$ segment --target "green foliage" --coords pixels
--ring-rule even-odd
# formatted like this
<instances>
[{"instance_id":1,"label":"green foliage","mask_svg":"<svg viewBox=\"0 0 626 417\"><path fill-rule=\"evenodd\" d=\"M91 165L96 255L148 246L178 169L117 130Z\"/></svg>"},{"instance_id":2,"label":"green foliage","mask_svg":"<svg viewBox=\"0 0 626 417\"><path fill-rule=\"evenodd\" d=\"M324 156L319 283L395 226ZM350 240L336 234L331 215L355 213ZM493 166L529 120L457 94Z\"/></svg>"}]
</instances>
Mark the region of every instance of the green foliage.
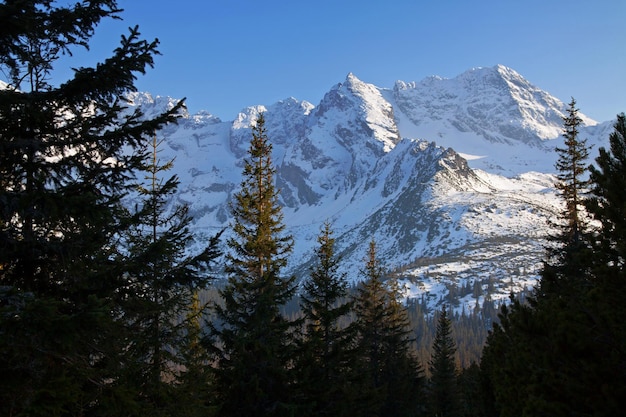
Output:
<instances>
[{"instance_id":1,"label":"green foliage","mask_svg":"<svg viewBox=\"0 0 626 417\"><path fill-rule=\"evenodd\" d=\"M293 338L292 329L294 325L281 314L280 308L294 296L294 277L282 277L280 273L292 248L292 237L283 234L282 211L278 203L278 196L273 183L274 169L271 158L271 146L266 135L264 118L262 113L257 120L244 169L241 190L235 195L232 210L234 220L233 229L234 235L228 241L229 251L226 261L226 269L229 275L228 283L221 292L223 303L215 306L217 321L210 326L215 342L217 366L215 372L220 416L257 415L255 416L290 415L294 407L291 391L290 363L293 357Z\"/></svg>"},{"instance_id":2,"label":"green foliage","mask_svg":"<svg viewBox=\"0 0 626 417\"><path fill-rule=\"evenodd\" d=\"M571 221L564 231L542 274L541 287L528 306L514 302L510 309L503 309L500 326L495 326L484 349L481 367L488 383L483 384L486 399L492 394L495 401L495 410L490 410L487 415L514 416L550 415L555 416L611 416L622 412L626 385L624 353L626 345L623 301L626 291L623 270L623 256L619 252L624 245L623 223L624 140L624 118L620 115L610 138L613 155L602 148L596 161L600 168L590 167L592 197L578 202L585 203L587 210L594 215L600 226L597 230L583 230L586 218L576 225ZM567 201L563 218L572 218L573 201Z\"/></svg>"},{"instance_id":3,"label":"green foliage","mask_svg":"<svg viewBox=\"0 0 626 417\"><path fill-rule=\"evenodd\" d=\"M588 308L593 312L593 326L588 337L600 341L599 346L598 364L603 373L603 399L607 413L619 408L617 399L626 397L626 324L623 319L626 315L626 307L624 303L626 296L626 208L624 188L626 181L626 116L622 113L617 116L613 131L609 137L610 150L601 148L596 159L597 166L590 166L593 197L588 202L587 207L601 226L595 235L593 264L594 285L590 291L587 303ZM614 383L606 384L610 380Z\"/></svg>"},{"instance_id":4,"label":"green foliage","mask_svg":"<svg viewBox=\"0 0 626 417\"><path fill-rule=\"evenodd\" d=\"M90 306L79 311L71 311L63 301L34 296L3 287L0 297L2 297L0 351L2 355L0 362L0 407L2 415L49 416L61 416L67 413L75 414L87 409L98 396L97 387L89 382L100 379L102 371L88 363L90 356L94 353L92 344L97 342L100 349L106 345L104 333L109 333L111 329L102 327L108 323L106 306L93 297L89 301ZM87 339L85 330L96 327L104 334L98 339L91 333Z\"/></svg>"},{"instance_id":5,"label":"green foliage","mask_svg":"<svg viewBox=\"0 0 626 417\"><path fill-rule=\"evenodd\" d=\"M176 175L164 180L160 175L173 167L173 160L162 164L158 157L159 143L154 135L141 172L145 174L144 181L136 185L140 201L132 215L130 227L126 230L120 243L118 264L123 266L124 286L119 288L118 314L127 330L125 360L132 364L124 375L125 383L136 388L143 412L150 410L152 415L157 415L167 408L169 403L178 400L174 388L182 369L186 367L184 355L180 350L184 343L187 331L185 313L192 304L192 298L197 288L206 288L210 281L208 273L215 258L219 255L217 245L220 234L213 237L203 251L194 255L186 255L193 238L189 230L188 206L170 203L177 191L178 181Z\"/></svg>"},{"instance_id":6,"label":"green foliage","mask_svg":"<svg viewBox=\"0 0 626 417\"><path fill-rule=\"evenodd\" d=\"M572 98L567 111L567 116L563 118L564 126L563 136L565 148L556 148L559 157L556 163L557 175L557 181L555 185L565 204L565 209L562 216L566 222L562 238L563 242L573 242L580 239L585 227L584 215L581 211L583 201L589 182L585 177L587 170L587 161L589 154L589 149L586 139L579 138L579 130L582 120L578 115L578 110L576 106L576 101Z\"/></svg>"},{"instance_id":7,"label":"green foliage","mask_svg":"<svg viewBox=\"0 0 626 417\"><path fill-rule=\"evenodd\" d=\"M456 347L451 334L452 330L451 326L451 322L444 306L441 311L438 319L437 330L433 344L432 355L429 365L430 377L428 388L428 403L429 415L436 416L455 416L460 415L460 410L459 395L457 387L457 370L455 360L455 355Z\"/></svg>"},{"instance_id":8,"label":"green foliage","mask_svg":"<svg viewBox=\"0 0 626 417\"><path fill-rule=\"evenodd\" d=\"M484 417L488 415L486 410L488 409L483 392L483 375L479 365L474 361L466 368L461 369L458 378L458 386L460 398L461 410L460 416L471 417Z\"/></svg>"},{"instance_id":9,"label":"green foliage","mask_svg":"<svg viewBox=\"0 0 626 417\"><path fill-rule=\"evenodd\" d=\"M533 379L532 370L527 366L538 344L531 336L534 331L539 331L542 336L545 332L532 317L533 311L527 306L512 299L512 303L510 307L503 306L500 316L500 323L494 326L493 330L490 334L481 361L481 369L488 375L489 385L493 392L494 405L502 416L522 415L524 407L529 397L528 390ZM491 410L490 416L496 414L495 410ZM487 397L492 393L486 393Z\"/></svg>"},{"instance_id":10,"label":"green foliage","mask_svg":"<svg viewBox=\"0 0 626 417\"><path fill-rule=\"evenodd\" d=\"M586 205L588 209L601 224L601 228L596 237L595 251L603 257L597 264L605 264L614 269L622 270L626 261L626 243L623 238L626 234L626 196L624 192L626 183L626 178L623 174L626 170L626 116L622 113L617 116L617 120L614 126L614 130L609 137L610 149L599 148L599 156L595 159L597 166L590 165L590 178L593 184L592 197L588 200Z\"/></svg>"},{"instance_id":11,"label":"green foliage","mask_svg":"<svg viewBox=\"0 0 626 417\"><path fill-rule=\"evenodd\" d=\"M179 417L209 417L215 414L215 405L213 399L213 381L211 369L211 359L209 353L202 343L204 332L202 326L202 319L206 311L206 304L202 304L198 292L194 292L191 305L187 314L184 326L186 333L178 349L180 353L180 362L184 369L177 379L176 398L169 406L172 415Z\"/></svg>"},{"instance_id":12,"label":"green foliage","mask_svg":"<svg viewBox=\"0 0 626 417\"><path fill-rule=\"evenodd\" d=\"M376 243L371 240L363 274L366 278L357 290L354 309L358 334L357 340L362 372L359 376L363 385L362 392L366 415L413 415L421 409L421 368L411 349L411 342L408 315L398 299L400 295L396 280L392 280L389 287L383 283L383 269L376 255Z\"/></svg>"},{"instance_id":13,"label":"green foliage","mask_svg":"<svg viewBox=\"0 0 626 417\"><path fill-rule=\"evenodd\" d=\"M573 98L568 108L568 113L564 119L564 140L565 148L555 148L559 156L556 164L557 176L555 187L559 192L564 204L565 208L559 217L559 222L554 224L559 230L558 235L550 237L556 246L550 249L544 267L542 278L537 290L537 297L553 297L570 296L586 284L588 277L587 268L590 256L588 237L588 217L583 207L590 183L586 176L588 170L587 163L589 152L586 140L579 137L579 127L582 121L578 115L577 103Z\"/></svg>"},{"instance_id":14,"label":"green foliage","mask_svg":"<svg viewBox=\"0 0 626 417\"><path fill-rule=\"evenodd\" d=\"M113 261L119 237L126 228L129 219L119 203L129 188L129 180L143 159L138 150L144 138L175 118L183 103L153 119L145 119L139 111L127 112L123 95L132 90L136 75L152 65L159 43L142 41L137 28L131 29L110 58L92 68L76 69L72 78L57 86L50 84L50 76L61 55L70 55L75 48L87 47L96 26L102 19L119 17L115 1L86 1L69 5L43 0L3 1L0 8L0 69L8 78L8 87L0 91L0 304L1 372L0 415L87 415L98 409L104 412L104 403L132 406L132 393L118 385L122 363L124 332L117 319L119 289L124 286L120 266Z\"/></svg>"},{"instance_id":15,"label":"green foliage","mask_svg":"<svg viewBox=\"0 0 626 417\"><path fill-rule=\"evenodd\" d=\"M353 344L354 340L354 326L342 324L352 310L353 303L347 300L348 292L348 285L345 274L337 273L341 261L335 255L335 243L329 223L325 223L324 227L318 238L318 247L316 251L318 263L311 269L311 275L302 285L301 305L304 322L304 335L299 347L295 366L298 377L298 396L304 400L299 415L323 416L345 416L354 414L355 383L353 374L354 360Z\"/></svg>"}]
</instances>

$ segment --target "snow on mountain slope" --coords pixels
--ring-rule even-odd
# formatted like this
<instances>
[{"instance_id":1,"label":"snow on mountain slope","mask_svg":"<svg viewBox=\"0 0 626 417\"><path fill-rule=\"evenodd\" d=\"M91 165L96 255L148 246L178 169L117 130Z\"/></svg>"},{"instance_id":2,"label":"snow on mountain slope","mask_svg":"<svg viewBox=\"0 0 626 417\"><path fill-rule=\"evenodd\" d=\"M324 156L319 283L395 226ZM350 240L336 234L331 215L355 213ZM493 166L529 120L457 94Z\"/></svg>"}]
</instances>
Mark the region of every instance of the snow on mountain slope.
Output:
<instances>
[{"instance_id":1,"label":"snow on mountain slope","mask_svg":"<svg viewBox=\"0 0 626 417\"><path fill-rule=\"evenodd\" d=\"M266 106L246 107L233 122L225 122L207 113L185 114L177 126L169 126L158 134L164 139L162 159L175 157L175 171L182 181L177 200L190 205L198 241L230 224L228 203L240 185L242 164L251 138L251 126L262 111L265 115L268 136L272 144L277 186L281 191L285 222L296 243L287 272L306 277L318 234L325 220L332 223L343 268L351 280L358 281L369 241L375 239L382 262L404 279L411 297L427 297L433 307L454 297L454 306L468 308L489 299L502 298L536 283L549 219L561 208L552 186L555 156L554 146L562 146L561 129L564 103L537 88L511 69L498 67L473 69L449 81L435 76L418 83L397 82L393 89L375 87L349 74L345 81L332 87L317 106L291 98ZM580 133L596 145L605 144L612 123L599 124L582 116L587 126ZM133 104L142 106L148 114L174 104L173 99L134 94ZM459 290L473 287L472 295Z\"/></svg>"},{"instance_id":2,"label":"snow on mountain slope","mask_svg":"<svg viewBox=\"0 0 626 417\"><path fill-rule=\"evenodd\" d=\"M451 189L441 184L430 202L435 207L445 208L453 225L445 235L452 242L459 241L459 235L464 238L458 245L447 244L445 251L420 258L412 265L404 269L403 274L411 298L426 294L431 297L432 305L439 306L442 302L467 312L488 299L494 301L508 298L511 291L516 292L532 288L536 283L544 253L547 219L556 215L560 208L560 203L552 191L553 176L547 174L528 173L515 178L507 178L480 171L474 171L479 180L488 186L490 190L464 189ZM471 295L458 294L461 287L474 289ZM457 298L449 297L452 292Z\"/></svg>"},{"instance_id":3,"label":"snow on mountain slope","mask_svg":"<svg viewBox=\"0 0 626 417\"><path fill-rule=\"evenodd\" d=\"M349 190L372 169L378 159L391 150L400 139L393 115L393 108L381 95L378 89L357 79L353 74L349 74L344 82L333 87L324 97L318 106L312 111L307 125L308 130L305 138L294 146L284 163L290 166L307 167L307 185L319 195L333 189L342 192Z\"/></svg>"},{"instance_id":4,"label":"snow on mountain slope","mask_svg":"<svg viewBox=\"0 0 626 417\"><path fill-rule=\"evenodd\" d=\"M449 124L462 132L473 131L494 142L509 142L513 141L534 142L541 140L552 139L560 134L565 107L562 102L533 85L512 69L499 65L489 68L474 68L453 79L445 79L438 77L430 77L419 83L406 83L399 80L394 87L393 92L399 106L411 119L418 126L426 121L439 120ZM596 124L581 114L584 124Z\"/></svg>"},{"instance_id":5,"label":"snow on mountain slope","mask_svg":"<svg viewBox=\"0 0 626 417\"><path fill-rule=\"evenodd\" d=\"M447 147L451 147L469 159L472 167L512 175L533 170L543 171L552 169L554 165L554 145L552 140L560 136L566 107L561 101L533 85L512 69L498 65L490 68L474 68L452 79L430 77L418 83L398 81L387 95L396 104L399 126L403 136L427 138ZM592 126L597 123L581 114L584 125Z\"/></svg>"}]
</instances>

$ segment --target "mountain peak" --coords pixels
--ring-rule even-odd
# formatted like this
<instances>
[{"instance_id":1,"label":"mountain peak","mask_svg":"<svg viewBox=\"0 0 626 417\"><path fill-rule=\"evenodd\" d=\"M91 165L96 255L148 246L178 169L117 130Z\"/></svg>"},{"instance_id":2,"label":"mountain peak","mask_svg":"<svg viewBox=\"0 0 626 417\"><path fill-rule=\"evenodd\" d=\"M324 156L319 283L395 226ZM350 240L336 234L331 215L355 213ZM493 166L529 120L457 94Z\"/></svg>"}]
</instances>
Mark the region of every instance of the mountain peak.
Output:
<instances>
[{"instance_id":1,"label":"mountain peak","mask_svg":"<svg viewBox=\"0 0 626 417\"><path fill-rule=\"evenodd\" d=\"M430 77L418 83L397 82L393 91L398 106L414 125L421 126L431 125L430 131L441 131L445 125L454 127L462 132L473 133L492 143L523 143L540 147L543 141L560 137L562 127L562 118L566 108L561 101L535 86L511 68L500 64L492 67L479 67L471 69L452 79ZM596 124L591 119L583 118L589 124ZM466 152L458 148L457 151Z\"/></svg>"},{"instance_id":2,"label":"mountain peak","mask_svg":"<svg viewBox=\"0 0 626 417\"><path fill-rule=\"evenodd\" d=\"M359 79L354 73L350 72L346 77L344 83L338 85L356 94L362 96L366 94L372 94L376 95L377 87L372 84L369 84Z\"/></svg>"},{"instance_id":3,"label":"mountain peak","mask_svg":"<svg viewBox=\"0 0 626 417\"><path fill-rule=\"evenodd\" d=\"M315 116L318 121L332 129L332 134L338 137L343 146L361 148L364 142L376 153L387 152L394 147L400 138L394 118L393 107L383 96L380 89L374 85L366 83L357 78L353 73L349 73L344 83L337 84L326 94L315 111Z\"/></svg>"},{"instance_id":4,"label":"mountain peak","mask_svg":"<svg viewBox=\"0 0 626 417\"><path fill-rule=\"evenodd\" d=\"M512 271L525 271L516 276L517 291L537 276L535 261L543 252L543 233L539 226L554 215L555 206L552 177L555 157L548 139L561 137L563 103L537 88L508 67L501 65L471 70L451 79L433 76L417 83L399 82L390 90L361 81L352 73L329 90L317 106L290 97L268 106L246 107L233 122L221 122L207 114L203 117L184 119L159 133L166 141L164 157L176 157L175 169L181 183L178 200L190 205L194 231L202 238L222 229L230 220L228 206L241 181L240 173L251 136L250 129L261 111L266 114L266 129L273 146L277 188L281 190L285 224L296 243L288 268L305 277L317 235L324 221L331 221L337 237L337 253L345 260L342 267L356 279L369 241L375 237L382 257L393 260L389 269L413 264L410 274L413 294L430 292L433 303L457 284L459 276L486 287L491 276L502 275L502 264ZM135 96L134 105L152 106L155 98ZM513 288L512 278L500 293L505 299Z\"/></svg>"},{"instance_id":5,"label":"mountain peak","mask_svg":"<svg viewBox=\"0 0 626 417\"><path fill-rule=\"evenodd\" d=\"M508 77L524 78L522 76L513 69L504 65L500 64L498 64L492 68L496 71L502 75Z\"/></svg>"}]
</instances>

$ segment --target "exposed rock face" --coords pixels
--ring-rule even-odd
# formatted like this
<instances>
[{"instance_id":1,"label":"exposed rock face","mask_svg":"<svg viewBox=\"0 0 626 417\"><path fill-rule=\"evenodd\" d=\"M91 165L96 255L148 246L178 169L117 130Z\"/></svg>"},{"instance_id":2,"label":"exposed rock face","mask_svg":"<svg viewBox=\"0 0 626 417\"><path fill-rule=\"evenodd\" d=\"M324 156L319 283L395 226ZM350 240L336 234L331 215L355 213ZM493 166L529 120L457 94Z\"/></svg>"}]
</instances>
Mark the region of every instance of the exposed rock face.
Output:
<instances>
[{"instance_id":1,"label":"exposed rock face","mask_svg":"<svg viewBox=\"0 0 626 417\"><path fill-rule=\"evenodd\" d=\"M541 259L547 219L560 209L552 189L555 144L559 146L564 104L504 66L471 70L452 80L432 77L415 84L398 81L391 90L364 83L350 73L344 82L333 86L317 106L290 98L268 106L247 107L231 122L224 122L206 112L184 116L177 126L170 126L160 133L165 141L162 159L175 157L175 170L181 181L178 201L189 203L200 245L203 236L229 226L229 200L240 184L243 163L251 137L251 126L264 111L276 169L276 179L284 207L285 222L296 243L290 266L292 272L305 277L322 223L331 220L346 272L356 281L369 241L375 238L381 257L390 269L403 268L415 287L429 292L426 276L438 276L440 280L484 277L516 271L524 285L532 285ZM173 104L175 100L135 94L132 101L148 114ZM594 143L606 141L611 123L600 125L583 117L589 128L580 132Z\"/></svg>"}]
</instances>

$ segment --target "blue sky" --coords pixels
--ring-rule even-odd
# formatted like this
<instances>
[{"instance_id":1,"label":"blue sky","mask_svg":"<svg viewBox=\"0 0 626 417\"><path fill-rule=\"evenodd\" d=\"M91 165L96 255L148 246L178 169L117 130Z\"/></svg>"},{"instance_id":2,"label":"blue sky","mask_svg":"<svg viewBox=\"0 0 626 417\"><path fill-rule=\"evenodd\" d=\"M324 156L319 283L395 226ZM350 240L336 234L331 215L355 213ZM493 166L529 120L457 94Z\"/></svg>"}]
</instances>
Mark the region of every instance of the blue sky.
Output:
<instances>
[{"instance_id":1,"label":"blue sky","mask_svg":"<svg viewBox=\"0 0 626 417\"><path fill-rule=\"evenodd\" d=\"M393 87L395 80L418 81L432 74L451 78L471 68L502 64L512 68L534 84L566 102L575 97L582 112L599 121L612 120L618 112L626 111L626 0L528 0L524 1L398 0L317 0L308 2L296 0L119 0L123 21L101 23L88 54L77 54L71 62L73 66L92 64L106 56L117 46L119 37L130 26L138 25L145 39L159 38L162 55L156 58L156 66L137 81L138 90L179 98L186 97L190 111L206 110L225 120L233 120L243 107L259 104L267 105L291 96L317 105L325 92L351 72L364 81L382 87Z\"/></svg>"}]
</instances>

